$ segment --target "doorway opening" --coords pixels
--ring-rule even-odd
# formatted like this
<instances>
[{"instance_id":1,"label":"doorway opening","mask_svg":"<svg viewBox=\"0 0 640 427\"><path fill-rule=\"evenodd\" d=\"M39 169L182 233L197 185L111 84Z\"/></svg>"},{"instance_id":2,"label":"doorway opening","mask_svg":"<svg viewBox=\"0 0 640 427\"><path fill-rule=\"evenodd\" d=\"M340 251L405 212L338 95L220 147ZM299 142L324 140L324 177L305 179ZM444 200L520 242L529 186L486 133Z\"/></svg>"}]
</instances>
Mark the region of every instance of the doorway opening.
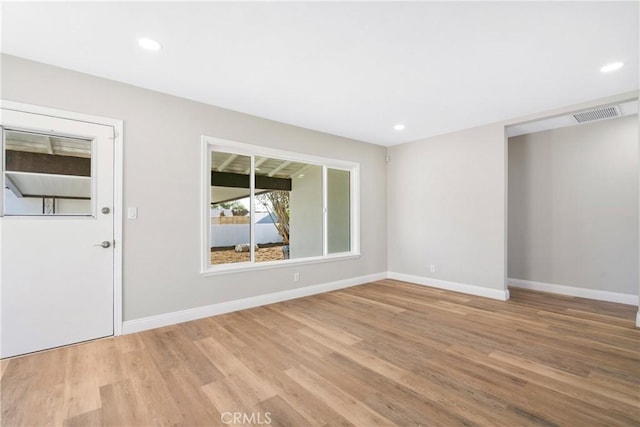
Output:
<instances>
[{"instance_id":1,"label":"doorway opening","mask_svg":"<svg viewBox=\"0 0 640 427\"><path fill-rule=\"evenodd\" d=\"M507 257L506 280L507 286L633 305L638 305L639 226L638 207L639 194L638 159L638 99L625 101L506 127L507 161Z\"/></svg>"}]
</instances>

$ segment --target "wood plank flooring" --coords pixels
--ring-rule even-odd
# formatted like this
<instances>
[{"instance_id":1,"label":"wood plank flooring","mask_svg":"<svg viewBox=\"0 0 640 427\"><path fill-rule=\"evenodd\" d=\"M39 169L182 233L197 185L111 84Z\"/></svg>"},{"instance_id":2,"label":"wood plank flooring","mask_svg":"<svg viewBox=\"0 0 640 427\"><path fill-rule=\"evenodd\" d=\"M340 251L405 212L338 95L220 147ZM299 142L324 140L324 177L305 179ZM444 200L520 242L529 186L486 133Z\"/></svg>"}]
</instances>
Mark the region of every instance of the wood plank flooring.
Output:
<instances>
[{"instance_id":1,"label":"wood plank flooring","mask_svg":"<svg viewBox=\"0 0 640 427\"><path fill-rule=\"evenodd\" d=\"M2 426L210 426L235 425L312 426L446 426L469 425L496 426L640 426L640 331L633 326L637 307L513 289L510 301L502 302L388 280L140 333L112 338L1 361Z\"/></svg>"}]
</instances>

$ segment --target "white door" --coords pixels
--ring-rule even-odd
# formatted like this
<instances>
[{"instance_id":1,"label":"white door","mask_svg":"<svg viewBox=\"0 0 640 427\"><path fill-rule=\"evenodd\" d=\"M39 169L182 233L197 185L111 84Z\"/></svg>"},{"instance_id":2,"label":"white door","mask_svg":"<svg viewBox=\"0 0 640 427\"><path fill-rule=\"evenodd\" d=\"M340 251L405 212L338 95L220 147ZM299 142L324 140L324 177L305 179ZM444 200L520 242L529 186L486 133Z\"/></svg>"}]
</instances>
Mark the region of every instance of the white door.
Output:
<instances>
[{"instance_id":1,"label":"white door","mask_svg":"<svg viewBox=\"0 0 640 427\"><path fill-rule=\"evenodd\" d=\"M0 119L3 137L2 158L4 191L0 208L0 271L1 342L0 353L2 358L112 335L114 331L114 210L114 132L113 127L3 109Z\"/></svg>"}]
</instances>

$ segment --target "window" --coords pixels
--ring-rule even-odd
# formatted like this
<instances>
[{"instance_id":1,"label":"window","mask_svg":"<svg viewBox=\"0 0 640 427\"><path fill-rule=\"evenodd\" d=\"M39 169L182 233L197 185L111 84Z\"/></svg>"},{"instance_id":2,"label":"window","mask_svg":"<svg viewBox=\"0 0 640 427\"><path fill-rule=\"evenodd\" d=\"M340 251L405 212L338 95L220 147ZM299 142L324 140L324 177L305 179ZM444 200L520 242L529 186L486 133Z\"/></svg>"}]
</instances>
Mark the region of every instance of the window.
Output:
<instances>
[{"instance_id":1,"label":"window","mask_svg":"<svg viewBox=\"0 0 640 427\"><path fill-rule=\"evenodd\" d=\"M315 262L359 255L358 216L358 187L359 167L357 163L303 155L203 136L203 272L211 273L251 268L263 268L300 262Z\"/></svg>"},{"instance_id":2,"label":"window","mask_svg":"<svg viewBox=\"0 0 640 427\"><path fill-rule=\"evenodd\" d=\"M92 212L91 196L92 190L91 172L92 168L92 141L73 137L52 135L7 129L3 129L5 167L3 176L4 186L4 216L90 216Z\"/></svg>"}]
</instances>

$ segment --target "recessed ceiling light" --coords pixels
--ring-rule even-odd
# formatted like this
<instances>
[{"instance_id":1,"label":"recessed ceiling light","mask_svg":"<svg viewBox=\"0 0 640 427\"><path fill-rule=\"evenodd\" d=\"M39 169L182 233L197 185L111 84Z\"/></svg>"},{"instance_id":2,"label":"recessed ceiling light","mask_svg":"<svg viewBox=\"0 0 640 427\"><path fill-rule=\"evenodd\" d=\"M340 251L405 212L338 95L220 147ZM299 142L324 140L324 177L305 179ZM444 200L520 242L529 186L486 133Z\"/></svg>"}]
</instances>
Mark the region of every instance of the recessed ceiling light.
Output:
<instances>
[{"instance_id":1,"label":"recessed ceiling light","mask_svg":"<svg viewBox=\"0 0 640 427\"><path fill-rule=\"evenodd\" d=\"M600 69L601 72L606 73L618 70L624 66L624 62L613 62L615 63L610 63L604 66Z\"/></svg>"},{"instance_id":2,"label":"recessed ceiling light","mask_svg":"<svg viewBox=\"0 0 640 427\"><path fill-rule=\"evenodd\" d=\"M138 41L139 46L145 49L153 51L157 51L161 49L161 47L160 43L152 39L146 38L139 38Z\"/></svg>"},{"instance_id":3,"label":"recessed ceiling light","mask_svg":"<svg viewBox=\"0 0 640 427\"><path fill-rule=\"evenodd\" d=\"M392 128L397 131L401 131L405 129L405 125L403 124L397 124Z\"/></svg>"}]
</instances>

